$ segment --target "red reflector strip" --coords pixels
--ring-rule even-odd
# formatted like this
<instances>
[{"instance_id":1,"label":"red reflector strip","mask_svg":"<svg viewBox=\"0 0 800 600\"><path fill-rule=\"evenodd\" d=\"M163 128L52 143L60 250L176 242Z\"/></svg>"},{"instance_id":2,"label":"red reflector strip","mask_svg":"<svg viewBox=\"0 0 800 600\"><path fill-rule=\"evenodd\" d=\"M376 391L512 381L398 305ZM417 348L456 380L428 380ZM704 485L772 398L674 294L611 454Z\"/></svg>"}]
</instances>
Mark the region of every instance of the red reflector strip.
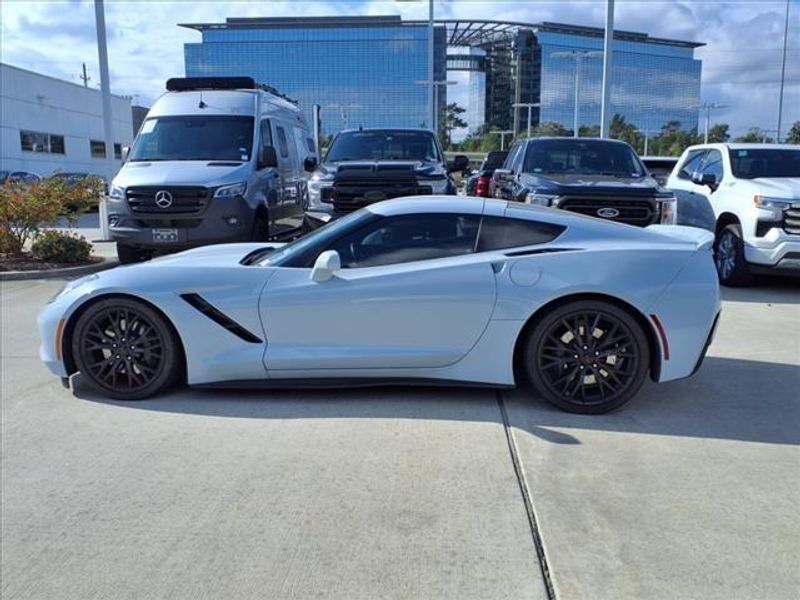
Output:
<instances>
[{"instance_id":1,"label":"red reflector strip","mask_svg":"<svg viewBox=\"0 0 800 600\"><path fill-rule=\"evenodd\" d=\"M669 360L670 356L668 340L663 325L655 314L651 314L650 317L654 324L659 335L662 344L663 350L664 360Z\"/></svg>"}]
</instances>

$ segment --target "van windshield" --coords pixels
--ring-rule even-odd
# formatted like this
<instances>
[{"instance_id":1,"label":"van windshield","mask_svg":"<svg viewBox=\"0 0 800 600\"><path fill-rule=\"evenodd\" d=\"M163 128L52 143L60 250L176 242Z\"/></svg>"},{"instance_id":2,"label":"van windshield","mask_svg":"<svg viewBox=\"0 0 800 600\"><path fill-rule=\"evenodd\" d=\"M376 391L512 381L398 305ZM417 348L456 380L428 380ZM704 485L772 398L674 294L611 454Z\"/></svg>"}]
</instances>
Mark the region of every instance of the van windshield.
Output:
<instances>
[{"instance_id":1,"label":"van windshield","mask_svg":"<svg viewBox=\"0 0 800 600\"><path fill-rule=\"evenodd\" d=\"M131 151L130 160L135 162L144 161L165 161L220 160L245 162L250 160L252 147L254 118L244 116L206 116L175 116L150 118L144 122Z\"/></svg>"}]
</instances>

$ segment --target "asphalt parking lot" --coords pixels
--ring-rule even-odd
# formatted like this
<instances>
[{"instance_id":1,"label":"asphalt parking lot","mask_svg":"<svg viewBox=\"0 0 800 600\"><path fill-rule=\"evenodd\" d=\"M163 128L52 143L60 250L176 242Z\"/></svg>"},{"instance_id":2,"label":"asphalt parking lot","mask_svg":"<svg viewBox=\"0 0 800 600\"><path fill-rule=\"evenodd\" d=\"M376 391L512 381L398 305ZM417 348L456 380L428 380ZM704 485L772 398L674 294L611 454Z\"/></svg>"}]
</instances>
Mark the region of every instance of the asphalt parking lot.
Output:
<instances>
[{"instance_id":1,"label":"asphalt parking lot","mask_svg":"<svg viewBox=\"0 0 800 600\"><path fill-rule=\"evenodd\" d=\"M796 598L800 592L800 286L772 280L747 290L726 290L721 326L702 370L691 379L645 388L638 398L616 413L597 417L565 414L519 392L433 388L379 388L348 391L248 392L180 390L160 399L129 404L107 401L80 388L69 392L39 364L35 314L63 282L35 280L1 283L2 334L2 598L515 598L694 598Z\"/></svg>"}]
</instances>

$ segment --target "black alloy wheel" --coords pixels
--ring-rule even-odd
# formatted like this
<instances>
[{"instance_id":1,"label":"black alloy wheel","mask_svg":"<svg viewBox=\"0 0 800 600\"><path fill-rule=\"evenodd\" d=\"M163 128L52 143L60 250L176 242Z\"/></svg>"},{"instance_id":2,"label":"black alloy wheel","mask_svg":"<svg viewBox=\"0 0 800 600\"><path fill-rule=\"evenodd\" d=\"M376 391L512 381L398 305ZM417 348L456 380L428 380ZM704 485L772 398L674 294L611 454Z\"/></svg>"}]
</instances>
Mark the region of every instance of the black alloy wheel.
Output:
<instances>
[{"instance_id":1,"label":"black alloy wheel","mask_svg":"<svg viewBox=\"0 0 800 600\"><path fill-rule=\"evenodd\" d=\"M124 400L136 400L145 398L165 390L175 382L179 374L182 356L179 345L170 327L161 315L143 302L126 298L111 298L93 303L79 318L72 335L71 346L74 360L79 371L100 391L113 398Z\"/></svg>"},{"instance_id":2,"label":"black alloy wheel","mask_svg":"<svg viewBox=\"0 0 800 600\"><path fill-rule=\"evenodd\" d=\"M604 413L619 407L635 395L644 383L649 365L649 353L648 344L641 327L629 313L610 303L589 300L572 302L559 307L544 316L530 333L525 349L525 370L536 391L551 403L566 411L587 414Z\"/></svg>"}]
</instances>

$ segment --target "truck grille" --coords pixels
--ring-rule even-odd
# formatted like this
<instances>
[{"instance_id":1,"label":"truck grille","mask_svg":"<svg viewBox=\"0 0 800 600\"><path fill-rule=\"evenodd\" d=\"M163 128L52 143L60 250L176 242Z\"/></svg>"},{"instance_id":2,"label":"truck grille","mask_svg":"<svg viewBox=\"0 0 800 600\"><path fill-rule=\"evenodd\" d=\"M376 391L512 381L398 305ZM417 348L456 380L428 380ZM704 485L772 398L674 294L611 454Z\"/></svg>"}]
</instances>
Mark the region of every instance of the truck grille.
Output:
<instances>
[{"instance_id":1,"label":"truck grille","mask_svg":"<svg viewBox=\"0 0 800 600\"><path fill-rule=\"evenodd\" d=\"M604 208L612 208L620 212L613 218L609 217L605 218L610 221L619 222L642 227L657 223L657 213L655 207L655 202L648 200L635 200L605 199L586 197L567 197L558 204L558 208L565 210L595 217L603 218L598 215L598 211Z\"/></svg>"},{"instance_id":2,"label":"truck grille","mask_svg":"<svg viewBox=\"0 0 800 600\"><path fill-rule=\"evenodd\" d=\"M210 190L204 187L190 186L168 186L164 187L152 186L141 187L131 187L126 190L126 195L129 206L134 213L144 213L156 215L181 214L193 214L203 212L210 198ZM171 203L163 206L156 203L156 195L164 191L171 196Z\"/></svg>"},{"instance_id":3,"label":"truck grille","mask_svg":"<svg viewBox=\"0 0 800 600\"><path fill-rule=\"evenodd\" d=\"M404 182L399 184L385 183L378 185L374 183L353 183L349 182L345 184L334 184L332 201L336 212L345 213L354 211L368 205L382 200L406 196L429 195L433 192L431 186L420 186L413 183Z\"/></svg>"},{"instance_id":4,"label":"truck grille","mask_svg":"<svg viewBox=\"0 0 800 600\"><path fill-rule=\"evenodd\" d=\"M800 204L794 203L792 207L784 211L783 228L786 233L800 235Z\"/></svg>"}]
</instances>

